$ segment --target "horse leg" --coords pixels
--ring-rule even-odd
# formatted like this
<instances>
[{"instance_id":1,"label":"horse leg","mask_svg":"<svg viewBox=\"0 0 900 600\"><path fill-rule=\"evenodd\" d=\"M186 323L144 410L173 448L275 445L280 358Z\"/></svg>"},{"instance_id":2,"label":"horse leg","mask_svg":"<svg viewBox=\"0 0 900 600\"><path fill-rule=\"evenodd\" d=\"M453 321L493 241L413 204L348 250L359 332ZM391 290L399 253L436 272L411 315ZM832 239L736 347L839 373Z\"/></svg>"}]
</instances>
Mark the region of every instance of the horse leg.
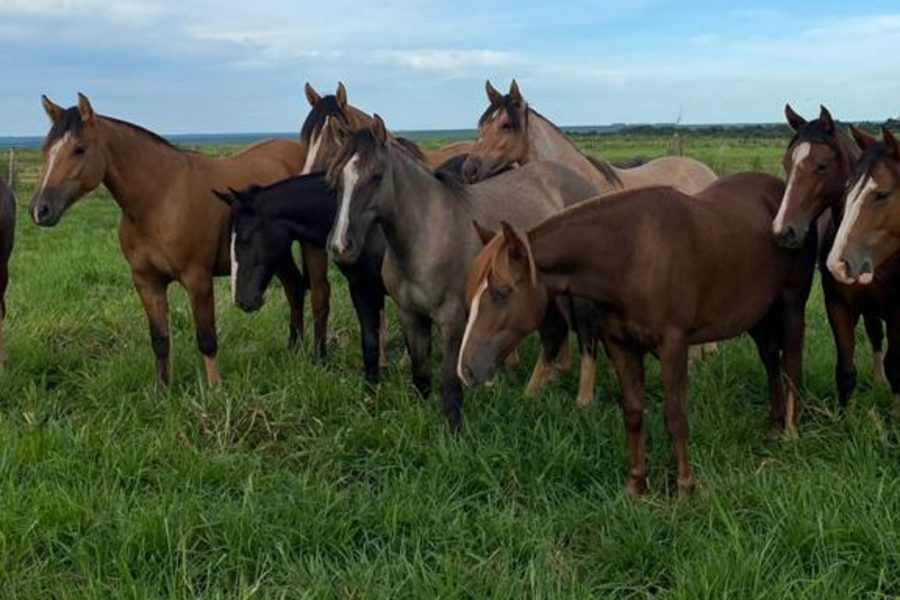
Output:
<instances>
[{"instance_id":1,"label":"horse leg","mask_svg":"<svg viewBox=\"0 0 900 600\"><path fill-rule=\"evenodd\" d=\"M786 376L785 401L785 432L792 437L797 435L796 416L798 411L797 404L802 383L802 362L805 331L805 296L799 297L795 294L789 293L784 297L781 316L781 331L783 367Z\"/></svg>"},{"instance_id":2,"label":"horse leg","mask_svg":"<svg viewBox=\"0 0 900 600\"><path fill-rule=\"evenodd\" d=\"M785 410L782 374L780 333L777 327L778 323L774 315L770 313L762 322L758 324L749 332L756 346L759 357L766 371L770 410L770 427L777 433L783 431L785 419Z\"/></svg>"},{"instance_id":3,"label":"horse leg","mask_svg":"<svg viewBox=\"0 0 900 600\"><path fill-rule=\"evenodd\" d=\"M450 431L455 434L459 432L461 426L462 410L464 399L462 385L457 372L457 368L465 321L464 314L459 320L443 324L441 331L443 346L442 371L442 395L443 409Z\"/></svg>"},{"instance_id":4,"label":"horse leg","mask_svg":"<svg viewBox=\"0 0 900 600\"><path fill-rule=\"evenodd\" d=\"M625 492L632 496L636 496L642 492L646 485L645 444L643 432L644 388L644 378L643 351L619 343L612 340L607 340L607 351L617 375L622 393L621 404L626 432L629 461L629 469L625 487Z\"/></svg>"},{"instance_id":5,"label":"horse leg","mask_svg":"<svg viewBox=\"0 0 900 600\"><path fill-rule=\"evenodd\" d=\"M432 323L431 319L402 309L398 309L398 315L401 322L409 356L414 387L423 398L428 398L431 393L431 353Z\"/></svg>"},{"instance_id":6,"label":"horse leg","mask_svg":"<svg viewBox=\"0 0 900 600\"><path fill-rule=\"evenodd\" d=\"M309 279L311 295L313 318L315 357L324 359L326 352L327 324L330 308L330 286L327 276L327 251L323 248L306 243L302 248L303 261Z\"/></svg>"},{"instance_id":7,"label":"horse leg","mask_svg":"<svg viewBox=\"0 0 900 600\"><path fill-rule=\"evenodd\" d=\"M835 378L841 407L847 407L851 396L856 385L856 369L854 361L855 339L855 328L859 315L853 311L845 303L833 300L829 301L826 297L826 312L836 345L837 357L835 368Z\"/></svg>"},{"instance_id":8,"label":"horse leg","mask_svg":"<svg viewBox=\"0 0 900 600\"><path fill-rule=\"evenodd\" d=\"M212 389L220 384L220 377L217 356L218 344L217 340L213 283L212 277L207 273L203 273L187 278L184 283L190 299L198 348L204 359L204 365L207 383Z\"/></svg>"},{"instance_id":9,"label":"horse leg","mask_svg":"<svg viewBox=\"0 0 900 600\"><path fill-rule=\"evenodd\" d=\"M6 302L5 298L8 285L8 265L3 265L0 269L0 367L1 369L7 358L7 354L4 329L6 317Z\"/></svg>"},{"instance_id":10,"label":"horse leg","mask_svg":"<svg viewBox=\"0 0 900 600\"><path fill-rule=\"evenodd\" d=\"M673 447L677 466L677 477L676 481L680 495L690 494L694 489L694 482L688 454L687 443L689 432L686 404L687 372L688 366L688 346L682 336L673 336L664 340L659 350L659 356L664 394L664 415L667 432Z\"/></svg>"},{"instance_id":11,"label":"horse leg","mask_svg":"<svg viewBox=\"0 0 900 600\"><path fill-rule=\"evenodd\" d=\"M170 344L167 291L168 284L156 278L140 275L133 273L133 282L140 298L148 320L150 340L156 361L156 369L158 381L164 385L171 384L171 367Z\"/></svg>"},{"instance_id":12,"label":"horse leg","mask_svg":"<svg viewBox=\"0 0 900 600\"><path fill-rule=\"evenodd\" d=\"M541 352L535 365L524 393L525 397L534 397L546 383L552 374L552 364L559 354L561 348L567 339L568 331L568 325L556 303L552 301L548 305L546 313L539 329L539 333L541 341Z\"/></svg>"},{"instance_id":13,"label":"horse leg","mask_svg":"<svg viewBox=\"0 0 900 600\"><path fill-rule=\"evenodd\" d=\"M889 316L887 320L887 332L888 348L884 363L887 380L889 382L893 396L894 411L900 410L900 310L895 309Z\"/></svg>"},{"instance_id":14,"label":"horse leg","mask_svg":"<svg viewBox=\"0 0 900 600\"><path fill-rule=\"evenodd\" d=\"M279 266L276 275L282 285L290 310L290 316L288 348L292 350L297 348L303 335L304 325L304 314L305 294L308 284L291 256Z\"/></svg>"},{"instance_id":15,"label":"horse leg","mask_svg":"<svg viewBox=\"0 0 900 600\"><path fill-rule=\"evenodd\" d=\"M866 333L871 345L872 350L873 376L874 380L880 382L887 382L884 363L883 346L883 340L884 334L881 320L877 315L866 312L862 315Z\"/></svg>"},{"instance_id":16,"label":"horse leg","mask_svg":"<svg viewBox=\"0 0 900 600\"><path fill-rule=\"evenodd\" d=\"M357 286L350 286L351 299L357 315L360 326L362 354L366 381L371 384L378 384L379 370L381 327L384 302L381 294L366 293Z\"/></svg>"},{"instance_id":17,"label":"horse leg","mask_svg":"<svg viewBox=\"0 0 900 600\"><path fill-rule=\"evenodd\" d=\"M594 404L596 375L596 362L598 343L601 337L601 327L595 316L595 306L591 302L575 300L572 305L575 313L576 334L579 344L581 355L581 360L579 378L579 387L576 404L580 408L586 408Z\"/></svg>"}]
</instances>

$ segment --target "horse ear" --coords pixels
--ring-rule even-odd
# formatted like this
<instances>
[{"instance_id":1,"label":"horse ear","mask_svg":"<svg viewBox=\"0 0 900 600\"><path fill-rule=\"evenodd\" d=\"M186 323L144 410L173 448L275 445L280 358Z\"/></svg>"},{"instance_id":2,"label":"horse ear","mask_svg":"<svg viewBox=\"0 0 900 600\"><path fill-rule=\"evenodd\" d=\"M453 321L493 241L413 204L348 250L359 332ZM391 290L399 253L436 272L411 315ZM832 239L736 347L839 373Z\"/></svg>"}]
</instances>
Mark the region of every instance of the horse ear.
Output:
<instances>
[{"instance_id":1,"label":"horse ear","mask_svg":"<svg viewBox=\"0 0 900 600\"><path fill-rule=\"evenodd\" d=\"M824 105L820 105L820 114L819 118L822 122L826 129L829 133L833 133L835 129L834 121L829 111Z\"/></svg>"},{"instance_id":2,"label":"horse ear","mask_svg":"<svg viewBox=\"0 0 900 600\"><path fill-rule=\"evenodd\" d=\"M373 115L374 120L373 125L373 132L377 141L381 144L386 144L388 139L387 129L384 122L380 116L377 113Z\"/></svg>"},{"instance_id":3,"label":"horse ear","mask_svg":"<svg viewBox=\"0 0 900 600\"><path fill-rule=\"evenodd\" d=\"M321 102L321 97L318 93L312 86L309 82L306 82L304 88L305 94L307 99L310 106L315 106L320 100Z\"/></svg>"},{"instance_id":4,"label":"horse ear","mask_svg":"<svg viewBox=\"0 0 900 600\"><path fill-rule=\"evenodd\" d=\"M507 222L503 221L501 225L504 237L509 249L510 257L516 260L520 260L527 263L531 283L536 286L538 282L536 266L528 237L526 233L522 232Z\"/></svg>"},{"instance_id":5,"label":"horse ear","mask_svg":"<svg viewBox=\"0 0 900 600\"><path fill-rule=\"evenodd\" d=\"M886 126L881 127L883 142L887 147L892 157L896 160L900 160L900 147L896 138L890 130Z\"/></svg>"},{"instance_id":6,"label":"horse ear","mask_svg":"<svg viewBox=\"0 0 900 600\"><path fill-rule=\"evenodd\" d=\"M215 196L229 207L232 207L234 202L234 197L232 193L228 192L224 192L214 189L212 191Z\"/></svg>"},{"instance_id":7,"label":"horse ear","mask_svg":"<svg viewBox=\"0 0 900 600\"><path fill-rule=\"evenodd\" d=\"M338 85L335 93L335 97L338 105L342 110L346 108L347 104L347 94L345 86L342 82L338 82Z\"/></svg>"},{"instance_id":8,"label":"horse ear","mask_svg":"<svg viewBox=\"0 0 900 600\"><path fill-rule=\"evenodd\" d=\"M798 131L807 121L801 116L793 110L789 103L785 105L785 116L789 125L794 131Z\"/></svg>"},{"instance_id":9,"label":"horse ear","mask_svg":"<svg viewBox=\"0 0 900 600\"><path fill-rule=\"evenodd\" d=\"M94 116L94 112L89 100L85 95L79 92L78 95L78 108L82 121L86 124L91 122Z\"/></svg>"},{"instance_id":10,"label":"horse ear","mask_svg":"<svg viewBox=\"0 0 900 600\"><path fill-rule=\"evenodd\" d=\"M502 98L502 94L491 84L490 80L487 80L485 88L486 90L487 96L491 105L498 104Z\"/></svg>"},{"instance_id":11,"label":"horse ear","mask_svg":"<svg viewBox=\"0 0 900 600\"><path fill-rule=\"evenodd\" d=\"M514 102L522 103L524 100L519 89L516 79L512 79L509 91L509 95Z\"/></svg>"},{"instance_id":12,"label":"horse ear","mask_svg":"<svg viewBox=\"0 0 900 600\"><path fill-rule=\"evenodd\" d=\"M472 223L483 245L487 245L496 235L493 231L480 224L478 221L473 219Z\"/></svg>"},{"instance_id":13,"label":"horse ear","mask_svg":"<svg viewBox=\"0 0 900 600\"><path fill-rule=\"evenodd\" d=\"M240 208L246 210L252 209L252 204L249 197L245 193L244 191L239 190L229 187L228 189L232 197L232 208Z\"/></svg>"},{"instance_id":14,"label":"horse ear","mask_svg":"<svg viewBox=\"0 0 900 600\"><path fill-rule=\"evenodd\" d=\"M41 96L42 105L51 122L55 122L56 120L64 111L63 107L60 106L51 101L45 94Z\"/></svg>"},{"instance_id":15,"label":"horse ear","mask_svg":"<svg viewBox=\"0 0 900 600\"><path fill-rule=\"evenodd\" d=\"M858 129L851 124L850 127L850 131L859 148L864 151L878 141L872 136L865 132Z\"/></svg>"}]
</instances>

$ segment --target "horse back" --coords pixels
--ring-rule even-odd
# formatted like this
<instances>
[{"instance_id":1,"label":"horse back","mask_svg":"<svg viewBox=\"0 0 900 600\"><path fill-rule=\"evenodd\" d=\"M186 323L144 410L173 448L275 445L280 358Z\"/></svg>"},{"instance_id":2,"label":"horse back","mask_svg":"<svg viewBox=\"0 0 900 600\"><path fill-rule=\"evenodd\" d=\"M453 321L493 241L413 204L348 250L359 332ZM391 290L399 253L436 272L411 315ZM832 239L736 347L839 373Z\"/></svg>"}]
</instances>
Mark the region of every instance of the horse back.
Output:
<instances>
[{"instance_id":1,"label":"horse back","mask_svg":"<svg viewBox=\"0 0 900 600\"><path fill-rule=\"evenodd\" d=\"M15 199L12 191L5 181L0 180L0 268L5 272L7 263L13 247L15 226Z\"/></svg>"}]
</instances>

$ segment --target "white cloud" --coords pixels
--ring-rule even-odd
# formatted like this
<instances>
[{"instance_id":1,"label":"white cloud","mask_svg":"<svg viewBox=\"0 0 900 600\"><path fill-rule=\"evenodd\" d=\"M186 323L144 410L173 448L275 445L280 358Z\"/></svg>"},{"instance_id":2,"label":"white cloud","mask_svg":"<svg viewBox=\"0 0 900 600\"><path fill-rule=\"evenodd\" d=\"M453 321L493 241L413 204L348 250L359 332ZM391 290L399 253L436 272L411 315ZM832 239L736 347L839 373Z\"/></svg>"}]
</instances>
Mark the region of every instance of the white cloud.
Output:
<instances>
[{"instance_id":1,"label":"white cloud","mask_svg":"<svg viewBox=\"0 0 900 600\"><path fill-rule=\"evenodd\" d=\"M449 72L456 72L472 68L495 67L513 64L515 56L511 53L484 49L477 50L441 49L418 49L416 50L381 50L374 53L373 58L374 62L412 68L419 70Z\"/></svg>"}]
</instances>

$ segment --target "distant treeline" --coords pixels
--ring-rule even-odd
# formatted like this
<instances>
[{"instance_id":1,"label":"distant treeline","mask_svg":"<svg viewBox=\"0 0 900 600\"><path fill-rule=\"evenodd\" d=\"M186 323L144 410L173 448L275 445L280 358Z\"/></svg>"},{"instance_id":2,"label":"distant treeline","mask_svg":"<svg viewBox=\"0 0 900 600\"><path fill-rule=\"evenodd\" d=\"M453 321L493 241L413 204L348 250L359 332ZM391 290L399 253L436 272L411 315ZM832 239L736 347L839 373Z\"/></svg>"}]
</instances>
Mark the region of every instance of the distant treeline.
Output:
<instances>
[{"instance_id":1,"label":"distant treeline","mask_svg":"<svg viewBox=\"0 0 900 600\"><path fill-rule=\"evenodd\" d=\"M790 137L793 133L787 124L779 123L769 124L737 124L715 125L677 125L673 124L639 125L620 124L595 128L580 128L574 130L566 128L568 135L575 137L605 135L632 135L673 136L677 133L688 133L693 135L710 136L735 136L747 138ZM853 123L859 128L873 134L878 134L881 126L885 125L891 130L900 130L900 118L891 118L882 123L873 122Z\"/></svg>"}]
</instances>

